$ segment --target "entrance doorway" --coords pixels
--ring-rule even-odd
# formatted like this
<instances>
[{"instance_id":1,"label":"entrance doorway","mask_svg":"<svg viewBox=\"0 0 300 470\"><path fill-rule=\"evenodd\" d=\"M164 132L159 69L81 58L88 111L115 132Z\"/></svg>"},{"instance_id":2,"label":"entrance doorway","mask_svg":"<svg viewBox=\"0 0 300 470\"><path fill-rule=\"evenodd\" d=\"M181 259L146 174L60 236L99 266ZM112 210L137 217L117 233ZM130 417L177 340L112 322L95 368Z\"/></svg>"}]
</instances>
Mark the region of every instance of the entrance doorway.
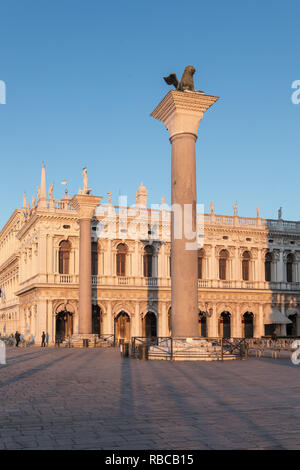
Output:
<instances>
[{"instance_id":1,"label":"entrance doorway","mask_svg":"<svg viewBox=\"0 0 300 470\"><path fill-rule=\"evenodd\" d=\"M71 337L73 334L73 314L67 311L61 311L63 312L59 312L56 316L56 341L62 341L67 337Z\"/></svg>"},{"instance_id":2,"label":"entrance doorway","mask_svg":"<svg viewBox=\"0 0 300 470\"><path fill-rule=\"evenodd\" d=\"M92 333L95 334L100 335L101 333L101 310L99 306L97 305L92 305Z\"/></svg>"},{"instance_id":3,"label":"entrance doorway","mask_svg":"<svg viewBox=\"0 0 300 470\"><path fill-rule=\"evenodd\" d=\"M297 313L293 314L288 316L288 318L293 322L286 325L287 336L291 336L293 337L297 336Z\"/></svg>"},{"instance_id":4,"label":"entrance doorway","mask_svg":"<svg viewBox=\"0 0 300 470\"><path fill-rule=\"evenodd\" d=\"M219 336L225 338L230 338L231 336L231 316L229 312L222 312L220 316L219 323Z\"/></svg>"},{"instance_id":5,"label":"entrance doorway","mask_svg":"<svg viewBox=\"0 0 300 470\"><path fill-rule=\"evenodd\" d=\"M115 338L117 343L124 342L130 342L130 318L129 316L126 312L122 311L116 316L114 324L115 330Z\"/></svg>"},{"instance_id":6,"label":"entrance doorway","mask_svg":"<svg viewBox=\"0 0 300 470\"><path fill-rule=\"evenodd\" d=\"M246 312L243 316L244 334L244 338L253 338L254 324L254 316L252 312Z\"/></svg>"},{"instance_id":7,"label":"entrance doorway","mask_svg":"<svg viewBox=\"0 0 300 470\"><path fill-rule=\"evenodd\" d=\"M144 320L144 334L147 338L156 337L157 335L157 321L156 316L153 312L149 312L145 315Z\"/></svg>"},{"instance_id":8,"label":"entrance doorway","mask_svg":"<svg viewBox=\"0 0 300 470\"><path fill-rule=\"evenodd\" d=\"M207 321L205 312L200 311L199 314L198 325L199 323L198 333L200 337L207 337Z\"/></svg>"}]
</instances>

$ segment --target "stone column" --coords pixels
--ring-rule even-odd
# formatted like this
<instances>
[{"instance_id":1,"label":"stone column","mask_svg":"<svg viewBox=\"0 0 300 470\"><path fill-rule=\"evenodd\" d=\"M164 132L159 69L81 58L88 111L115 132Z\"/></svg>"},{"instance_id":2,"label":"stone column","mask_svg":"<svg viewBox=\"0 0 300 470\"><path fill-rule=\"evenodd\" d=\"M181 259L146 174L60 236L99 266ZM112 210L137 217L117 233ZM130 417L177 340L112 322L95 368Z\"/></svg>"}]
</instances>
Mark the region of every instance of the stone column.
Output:
<instances>
[{"instance_id":1,"label":"stone column","mask_svg":"<svg viewBox=\"0 0 300 470\"><path fill-rule=\"evenodd\" d=\"M80 236L79 259L79 334L92 334L92 288L91 265L91 218L93 217L95 210L102 198L94 196L77 194L73 197L72 202L73 207L77 210L80 224Z\"/></svg>"},{"instance_id":2,"label":"stone column","mask_svg":"<svg viewBox=\"0 0 300 470\"><path fill-rule=\"evenodd\" d=\"M264 336L265 332L264 323L264 312L263 305L261 304L259 304L259 309L258 318L256 324L256 331L254 332L254 336L257 337L259 337Z\"/></svg>"},{"instance_id":3,"label":"stone column","mask_svg":"<svg viewBox=\"0 0 300 470\"><path fill-rule=\"evenodd\" d=\"M197 202L196 187L196 171L195 144L197 137L198 127L204 113L219 98L212 96L208 96L201 92L192 92L170 91L152 113L151 116L163 122L168 129L172 146L172 164L171 177L172 199L171 238L172 287L171 291L172 303L172 336L192 337L198 335L198 284L197 261L196 206ZM189 221L184 225L184 220Z\"/></svg>"}]
</instances>

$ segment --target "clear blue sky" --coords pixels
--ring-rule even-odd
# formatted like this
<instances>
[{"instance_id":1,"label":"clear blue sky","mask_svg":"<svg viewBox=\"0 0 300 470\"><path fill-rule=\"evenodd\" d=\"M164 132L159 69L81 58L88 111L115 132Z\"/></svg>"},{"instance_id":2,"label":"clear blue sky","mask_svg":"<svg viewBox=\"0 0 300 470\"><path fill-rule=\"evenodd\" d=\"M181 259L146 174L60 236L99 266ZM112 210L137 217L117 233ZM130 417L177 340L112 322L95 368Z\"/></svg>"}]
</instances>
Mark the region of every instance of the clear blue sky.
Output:
<instances>
[{"instance_id":1,"label":"clear blue sky","mask_svg":"<svg viewBox=\"0 0 300 470\"><path fill-rule=\"evenodd\" d=\"M170 202L170 145L167 132L162 124L150 117L150 113L169 90L162 77L172 72L180 76L185 66L191 64L196 67L195 87L222 98L206 114L200 126L197 147L197 169L198 201L208 209L210 201L214 201L216 213L233 214L232 205L237 201L239 215L255 217L257 204L261 207L261 217L276 218L278 208L283 205L283 218L291 220L300 220L299 193L299 138L300 106L291 103L291 83L300 78L300 5L299 0L224 1L178 0L116 0L112 2L101 0L2 0L0 7L0 78L7 84L7 105L0 105L1 204L0 225L4 224L15 207L21 207L24 189L30 200L39 183L41 163L46 162L48 184L55 182L54 195L58 200L63 194L62 180L67 179L70 193L76 192L82 183L81 173L83 165L88 167L89 181L94 194L101 195L107 200L107 192L111 190L116 204L119 194L128 194L130 204L134 203L136 190L141 180L148 189L149 203L159 203L162 195Z\"/></svg>"}]
</instances>

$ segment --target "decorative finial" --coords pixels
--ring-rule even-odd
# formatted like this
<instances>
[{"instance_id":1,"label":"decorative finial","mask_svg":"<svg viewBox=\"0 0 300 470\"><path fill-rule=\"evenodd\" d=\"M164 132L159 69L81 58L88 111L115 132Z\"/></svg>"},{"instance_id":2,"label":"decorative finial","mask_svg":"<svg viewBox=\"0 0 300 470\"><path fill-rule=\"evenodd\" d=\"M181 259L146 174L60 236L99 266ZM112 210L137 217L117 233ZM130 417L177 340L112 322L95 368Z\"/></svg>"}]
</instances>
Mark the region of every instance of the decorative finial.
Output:
<instances>
[{"instance_id":1,"label":"decorative finial","mask_svg":"<svg viewBox=\"0 0 300 470\"><path fill-rule=\"evenodd\" d=\"M210 204L210 214L213 214L214 212L214 204L212 201Z\"/></svg>"},{"instance_id":2,"label":"decorative finial","mask_svg":"<svg viewBox=\"0 0 300 470\"><path fill-rule=\"evenodd\" d=\"M111 205L112 196L112 192L111 191L107 193L108 195L108 204Z\"/></svg>"},{"instance_id":3,"label":"decorative finial","mask_svg":"<svg viewBox=\"0 0 300 470\"><path fill-rule=\"evenodd\" d=\"M258 205L256 209L257 214L257 218L260 218L260 208Z\"/></svg>"},{"instance_id":4,"label":"decorative finial","mask_svg":"<svg viewBox=\"0 0 300 470\"><path fill-rule=\"evenodd\" d=\"M282 207L280 207L278 211L278 220L282 220Z\"/></svg>"}]
</instances>

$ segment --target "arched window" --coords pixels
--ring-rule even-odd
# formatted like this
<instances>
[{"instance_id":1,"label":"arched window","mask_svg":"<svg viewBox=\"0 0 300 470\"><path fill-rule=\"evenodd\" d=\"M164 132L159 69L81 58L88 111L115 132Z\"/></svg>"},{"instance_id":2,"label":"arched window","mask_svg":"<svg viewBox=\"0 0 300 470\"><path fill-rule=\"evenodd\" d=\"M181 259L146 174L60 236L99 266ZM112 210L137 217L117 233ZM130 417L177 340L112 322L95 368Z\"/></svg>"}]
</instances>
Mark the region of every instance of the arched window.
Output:
<instances>
[{"instance_id":1,"label":"arched window","mask_svg":"<svg viewBox=\"0 0 300 470\"><path fill-rule=\"evenodd\" d=\"M293 282L293 267L294 257L292 253L291 253L287 255L286 268L286 274L287 282Z\"/></svg>"},{"instance_id":2,"label":"arched window","mask_svg":"<svg viewBox=\"0 0 300 470\"><path fill-rule=\"evenodd\" d=\"M220 251L219 258L219 279L222 280L226 280L227 276L227 267L229 255L227 250L224 249Z\"/></svg>"},{"instance_id":3,"label":"arched window","mask_svg":"<svg viewBox=\"0 0 300 470\"><path fill-rule=\"evenodd\" d=\"M94 241L93 241L91 245L91 250L92 268L92 275L98 275L98 243Z\"/></svg>"},{"instance_id":4,"label":"arched window","mask_svg":"<svg viewBox=\"0 0 300 470\"><path fill-rule=\"evenodd\" d=\"M198 279L203 279L203 271L204 265L203 267L204 254L204 250L203 248L199 250L198 251Z\"/></svg>"},{"instance_id":5,"label":"arched window","mask_svg":"<svg viewBox=\"0 0 300 470\"><path fill-rule=\"evenodd\" d=\"M273 256L272 258L272 253L268 252L265 257L265 281L270 282L271 280L271 268L272 262Z\"/></svg>"},{"instance_id":6,"label":"arched window","mask_svg":"<svg viewBox=\"0 0 300 470\"><path fill-rule=\"evenodd\" d=\"M125 276L126 274L126 263L127 247L125 244L121 243L117 246L116 265L116 270L117 276Z\"/></svg>"},{"instance_id":7,"label":"arched window","mask_svg":"<svg viewBox=\"0 0 300 470\"><path fill-rule=\"evenodd\" d=\"M71 243L68 241L64 240L60 242L59 247L59 273L62 274L69 274L70 263Z\"/></svg>"},{"instance_id":8,"label":"arched window","mask_svg":"<svg viewBox=\"0 0 300 470\"><path fill-rule=\"evenodd\" d=\"M242 265L242 278L244 281L248 281L249 279L249 273L250 257L250 253L247 251L246 250L243 254Z\"/></svg>"},{"instance_id":9,"label":"arched window","mask_svg":"<svg viewBox=\"0 0 300 470\"><path fill-rule=\"evenodd\" d=\"M144 277L152 277L152 269L153 251L153 247L148 245L144 247L144 257L143 255L144 264L143 262L144 268Z\"/></svg>"}]
</instances>

